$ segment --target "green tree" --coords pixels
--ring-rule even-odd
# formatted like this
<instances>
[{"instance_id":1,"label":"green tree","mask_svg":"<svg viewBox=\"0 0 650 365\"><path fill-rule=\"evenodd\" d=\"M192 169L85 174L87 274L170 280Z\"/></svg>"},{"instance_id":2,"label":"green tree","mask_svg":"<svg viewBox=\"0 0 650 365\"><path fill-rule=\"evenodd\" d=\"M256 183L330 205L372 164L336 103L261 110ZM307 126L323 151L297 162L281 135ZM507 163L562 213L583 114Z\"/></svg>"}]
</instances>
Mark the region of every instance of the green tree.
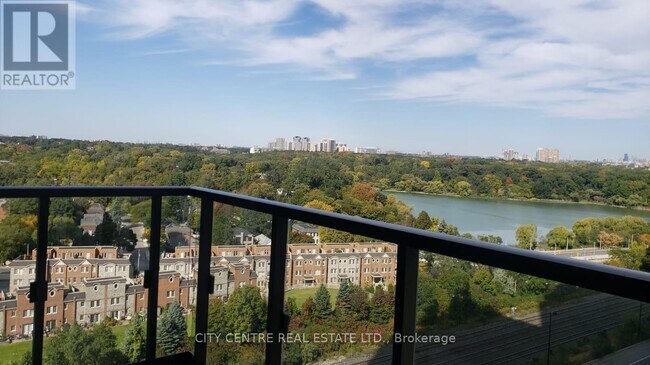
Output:
<instances>
[{"instance_id":1,"label":"green tree","mask_svg":"<svg viewBox=\"0 0 650 365\"><path fill-rule=\"evenodd\" d=\"M225 308L225 315L228 332L237 333L259 333L264 332L266 325L266 304L258 287L246 285L236 289L228 299Z\"/></svg>"},{"instance_id":2,"label":"green tree","mask_svg":"<svg viewBox=\"0 0 650 365\"><path fill-rule=\"evenodd\" d=\"M640 270L648 272L650 272L650 247L648 247L646 251L646 253L645 258L643 258L641 263Z\"/></svg>"},{"instance_id":3,"label":"green tree","mask_svg":"<svg viewBox=\"0 0 650 365\"><path fill-rule=\"evenodd\" d=\"M524 225L517 228L515 235L518 243L518 247L529 249L535 249L537 244L537 239L538 235L537 230L537 226L530 224L528 225Z\"/></svg>"},{"instance_id":4,"label":"green tree","mask_svg":"<svg viewBox=\"0 0 650 365\"><path fill-rule=\"evenodd\" d=\"M361 286L355 285L351 285L350 302L350 310L353 318L357 321L364 321L368 319L370 310L370 304L368 298L368 294Z\"/></svg>"},{"instance_id":5,"label":"green tree","mask_svg":"<svg viewBox=\"0 0 650 365\"><path fill-rule=\"evenodd\" d=\"M96 241L100 244L113 244L117 236L118 231L117 224L113 220L111 216L108 212L104 212L103 221L96 227L95 234Z\"/></svg>"},{"instance_id":6,"label":"green tree","mask_svg":"<svg viewBox=\"0 0 650 365\"><path fill-rule=\"evenodd\" d=\"M158 323L157 334L157 341L159 346L163 349L166 354L172 354L177 352L183 345L187 336L187 325L179 302L174 302L165 310Z\"/></svg>"},{"instance_id":7,"label":"green tree","mask_svg":"<svg viewBox=\"0 0 650 365\"><path fill-rule=\"evenodd\" d=\"M472 193L472 186L469 182L465 181L459 181L455 187L455 193L463 197L467 197L471 195Z\"/></svg>"},{"instance_id":8,"label":"green tree","mask_svg":"<svg viewBox=\"0 0 650 365\"><path fill-rule=\"evenodd\" d=\"M55 245L65 244L71 242L77 242L81 238L83 231L74 220L72 217L57 216L51 219L48 235L48 241Z\"/></svg>"},{"instance_id":9,"label":"green tree","mask_svg":"<svg viewBox=\"0 0 650 365\"><path fill-rule=\"evenodd\" d=\"M500 236L490 235L478 235L478 240L485 242L498 244L502 244L503 242L502 238Z\"/></svg>"},{"instance_id":10,"label":"green tree","mask_svg":"<svg viewBox=\"0 0 650 365\"><path fill-rule=\"evenodd\" d=\"M421 229L426 230L430 229L432 225L432 221L430 217L427 212L423 211L421 211L416 219L414 223L414 227L417 228Z\"/></svg>"},{"instance_id":11,"label":"green tree","mask_svg":"<svg viewBox=\"0 0 650 365\"><path fill-rule=\"evenodd\" d=\"M226 325L225 316L226 312L225 305L221 299L217 298L211 298L209 302L208 313L208 332L213 333L222 333L226 331Z\"/></svg>"},{"instance_id":12,"label":"green tree","mask_svg":"<svg viewBox=\"0 0 650 365\"><path fill-rule=\"evenodd\" d=\"M380 324L384 324L388 323L393 316L394 312L394 305L395 299L393 294L385 291L382 286L378 286L375 291L370 303L370 319L373 323Z\"/></svg>"},{"instance_id":13,"label":"green tree","mask_svg":"<svg viewBox=\"0 0 650 365\"><path fill-rule=\"evenodd\" d=\"M547 233L546 238L548 244L550 248L558 247L562 249L568 246L570 248L574 248L574 243L575 235L570 230L563 226L557 226L552 229Z\"/></svg>"},{"instance_id":14,"label":"green tree","mask_svg":"<svg viewBox=\"0 0 650 365\"><path fill-rule=\"evenodd\" d=\"M146 344L146 329L144 323L144 317L136 314L131 321L130 325L127 329L123 340L122 351L127 357L131 363L140 361L144 359Z\"/></svg>"},{"instance_id":15,"label":"green tree","mask_svg":"<svg viewBox=\"0 0 650 365\"><path fill-rule=\"evenodd\" d=\"M336 309L340 311L345 315L349 313L351 309L351 304L352 286L348 280L343 280L340 285L336 300Z\"/></svg>"},{"instance_id":16,"label":"green tree","mask_svg":"<svg viewBox=\"0 0 650 365\"><path fill-rule=\"evenodd\" d=\"M108 326L101 324L95 326L89 330L85 330L76 322L71 325L65 325L60 329L55 332L45 344L45 362L49 365L74 365L78 364L101 365L116 365L129 362L128 358L120 351L116 347L116 337Z\"/></svg>"},{"instance_id":17,"label":"green tree","mask_svg":"<svg viewBox=\"0 0 650 365\"><path fill-rule=\"evenodd\" d=\"M472 278L473 282L477 285L484 291L489 294L494 295L498 294L498 289L496 284L493 279L494 279L492 274L488 266L483 266L475 272Z\"/></svg>"},{"instance_id":18,"label":"green tree","mask_svg":"<svg viewBox=\"0 0 650 365\"><path fill-rule=\"evenodd\" d=\"M288 297L285 301L285 313L291 317L294 317L300 314L300 311L297 306L296 299L293 297Z\"/></svg>"},{"instance_id":19,"label":"green tree","mask_svg":"<svg viewBox=\"0 0 650 365\"><path fill-rule=\"evenodd\" d=\"M331 311L330 295L329 292L323 284L321 284L316 292L313 300L314 310L314 316L321 319L325 319L330 315Z\"/></svg>"}]
</instances>

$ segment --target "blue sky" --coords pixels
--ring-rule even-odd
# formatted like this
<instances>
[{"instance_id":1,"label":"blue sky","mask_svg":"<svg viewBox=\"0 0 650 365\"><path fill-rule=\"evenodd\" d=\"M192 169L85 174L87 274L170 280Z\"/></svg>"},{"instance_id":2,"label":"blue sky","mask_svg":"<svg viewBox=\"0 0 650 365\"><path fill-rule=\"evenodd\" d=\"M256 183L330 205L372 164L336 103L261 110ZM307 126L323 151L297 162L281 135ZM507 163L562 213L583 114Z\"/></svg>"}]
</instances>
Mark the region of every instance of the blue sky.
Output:
<instances>
[{"instance_id":1,"label":"blue sky","mask_svg":"<svg viewBox=\"0 0 650 365\"><path fill-rule=\"evenodd\" d=\"M650 23L650 4L645 0L480 1L314 0L215 1L203 0L78 1L77 28L77 87L76 91L0 92L0 133L14 135L44 134L53 137L111 140L263 146L276 137L307 136L313 139L334 138L353 146L373 146L410 152L426 150L438 153L497 155L508 146L531 156L539 146L559 147L563 158L587 159L620 158L625 153L650 159Z\"/></svg>"}]
</instances>

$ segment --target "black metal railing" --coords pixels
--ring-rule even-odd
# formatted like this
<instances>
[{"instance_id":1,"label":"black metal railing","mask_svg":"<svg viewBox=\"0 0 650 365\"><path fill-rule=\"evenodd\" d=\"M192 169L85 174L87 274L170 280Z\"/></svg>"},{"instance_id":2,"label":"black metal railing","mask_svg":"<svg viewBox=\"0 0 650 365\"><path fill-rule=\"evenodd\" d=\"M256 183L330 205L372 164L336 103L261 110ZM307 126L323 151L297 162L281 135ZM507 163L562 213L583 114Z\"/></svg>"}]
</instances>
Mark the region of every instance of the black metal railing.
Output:
<instances>
[{"instance_id":1,"label":"black metal railing","mask_svg":"<svg viewBox=\"0 0 650 365\"><path fill-rule=\"evenodd\" d=\"M213 203L221 203L272 215L272 238L268 301L267 331L274 339L287 330L283 310L284 298L285 263L288 239L289 220L292 219L398 244L394 332L409 336L415 333L416 298L419 257L419 249L443 255L557 281L645 302L650 302L650 274L631 270L488 243L335 213L328 212L267 200L197 187L0 187L0 198L39 198L39 203L36 270L35 280L31 285L31 300L34 304L34 332L32 350L33 364L42 364L43 350L44 308L47 286L46 275L47 227L50 199L66 197L100 197L127 196L148 197L152 199L151 215L150 258L149 273L154 280L147 280L148 294L146 364L171 363L176 360L155 357L159 262L160 248L162 197L189 196L201 199L200 238L196 309L196 333L207 332L212 231ZM412 364L414 357L414 343L394 342L392 360L393 364ZM282 343L275 341L266 344L266 364L280 364L282 357ZM194 354L180 354L196 364L206 364L206 342L195 342Z\"/></svg>"}]
</instances>

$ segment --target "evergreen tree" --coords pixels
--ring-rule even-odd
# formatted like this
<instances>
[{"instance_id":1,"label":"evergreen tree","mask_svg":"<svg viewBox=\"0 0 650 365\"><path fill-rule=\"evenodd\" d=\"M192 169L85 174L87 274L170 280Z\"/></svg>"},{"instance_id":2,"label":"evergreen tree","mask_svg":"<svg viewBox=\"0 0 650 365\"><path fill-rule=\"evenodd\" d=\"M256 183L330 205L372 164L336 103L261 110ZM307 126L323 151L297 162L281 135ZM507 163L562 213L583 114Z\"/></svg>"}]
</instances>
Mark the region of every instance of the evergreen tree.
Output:
<instances>
[{"instance_id":1,"label":"evergreen tree","mask_svg":"<svg viewBox=\"0 0 650 365\"><path fill-rule=\"evenodd\" d=\"M316 293L314 299L314 316L321 319L327 318L330 315L331 311L330 295L328 291L325 286L321 284Z\"/></svg>"},{"instance_id":2,"label":"evergreen tree","mask_svg":"<svg viewBox=\"0 0 650 365\"><path fill-rule=\"evenodd\" d=\"M173 302L163 314L158 323L158 335L157 340L158 344L168 355L177 352L183 345L187 336L187 326L181 306L178 302Z\"/></svg>"},{"instance_id":3,"label":"evergreen tree","mask_svg":"<svg viewBox=\"0 0 650 365\"><path fill-rule=\"evenodd\" d=\"M118 232L117 225L113 220L111 216L108 212L104 212L103 221L96 227L95 234L96 241L100 244L112 244L115 240L117 236Z\"/></svg>"},{"instance_id":4,"label":"evergreen tree","mask_svg":"<svg viewBox=\"0 0 650 365\"><path fill-rule=\"evenodd\" d=\"M299 314L300 312L297 306L296 299L293 297L288 297L285 302L285 313L290 316L293 317Z\"/></svg>"},{"instance_id":5,"label":"evergreen tree","mask_svg":"<svg viewBox=\"0 0 650 365\"><path fill-rule=\"evenodd\" d=\"M337 297L336 303L337 307L336 309L342 312L342 314L348 314L351 308L351 302L352 288L348 280L343 280L340 285L339 290Z\"/></svg>"},{"instance_id":6,"label":"evergreen tree","mask_svg":"<svg viewBox=\"0 0 650 365\"><path fill-rule=\"evenodd\" d=\"M137 315L131 320L131 324L126 331L124 340L123 341L122 351L128 358L131 363L143 360L144 358L146 343L146 329L144 325L144 316Z\"/></svg>"},{"instance_id":7,"label":"evergreen tree","mask_svg":"<svg viewBox=\"0 0 650 365\"><path fill-rule=\"evenodd\" d=\"M432 225L432 221L430 217L427 212L423 211L421 211L417 217L414 223L414 227L417 228L421 229L426 230L430 229Z\"/></svg>"}]
</instances>

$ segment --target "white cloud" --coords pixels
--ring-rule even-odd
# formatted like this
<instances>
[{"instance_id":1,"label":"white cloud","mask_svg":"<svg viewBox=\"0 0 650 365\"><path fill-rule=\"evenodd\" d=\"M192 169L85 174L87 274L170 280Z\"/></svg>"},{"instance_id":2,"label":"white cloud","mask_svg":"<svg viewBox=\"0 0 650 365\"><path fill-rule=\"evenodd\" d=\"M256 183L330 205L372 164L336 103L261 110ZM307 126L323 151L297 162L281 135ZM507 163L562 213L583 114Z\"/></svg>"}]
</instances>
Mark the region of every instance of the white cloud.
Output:
<instances>
[{"instance_id":1,"label":"white cloud","mask_svg":"<svg viewBox=\"0 0 650 365\"><path fill-rule=\"evenodd\" d=\"M325 14L341 21L314 34L285 35L277 32L305 2L296 0L237 0L227 1L193 0L100 1L86 17L101 20L111 27L112 37L134 39L170 34L181 40L188 48L225 49L237 55L235 59L219 59L202 64L235 64L243 66L283 65L313 80L365 78L364 70L359 61L381 64L393 71L388 86L371 95L390 99L482 104L537 109L553 115L578 118L636 118L649 116L650 84L650 3L646 0L491 0L487 1L361 0L312 0ZM440 69L446 70L431 72L410 68L414 61ZM454 64L449 58L459 56L476 61Z\"/></svg>"}]
</instances>

